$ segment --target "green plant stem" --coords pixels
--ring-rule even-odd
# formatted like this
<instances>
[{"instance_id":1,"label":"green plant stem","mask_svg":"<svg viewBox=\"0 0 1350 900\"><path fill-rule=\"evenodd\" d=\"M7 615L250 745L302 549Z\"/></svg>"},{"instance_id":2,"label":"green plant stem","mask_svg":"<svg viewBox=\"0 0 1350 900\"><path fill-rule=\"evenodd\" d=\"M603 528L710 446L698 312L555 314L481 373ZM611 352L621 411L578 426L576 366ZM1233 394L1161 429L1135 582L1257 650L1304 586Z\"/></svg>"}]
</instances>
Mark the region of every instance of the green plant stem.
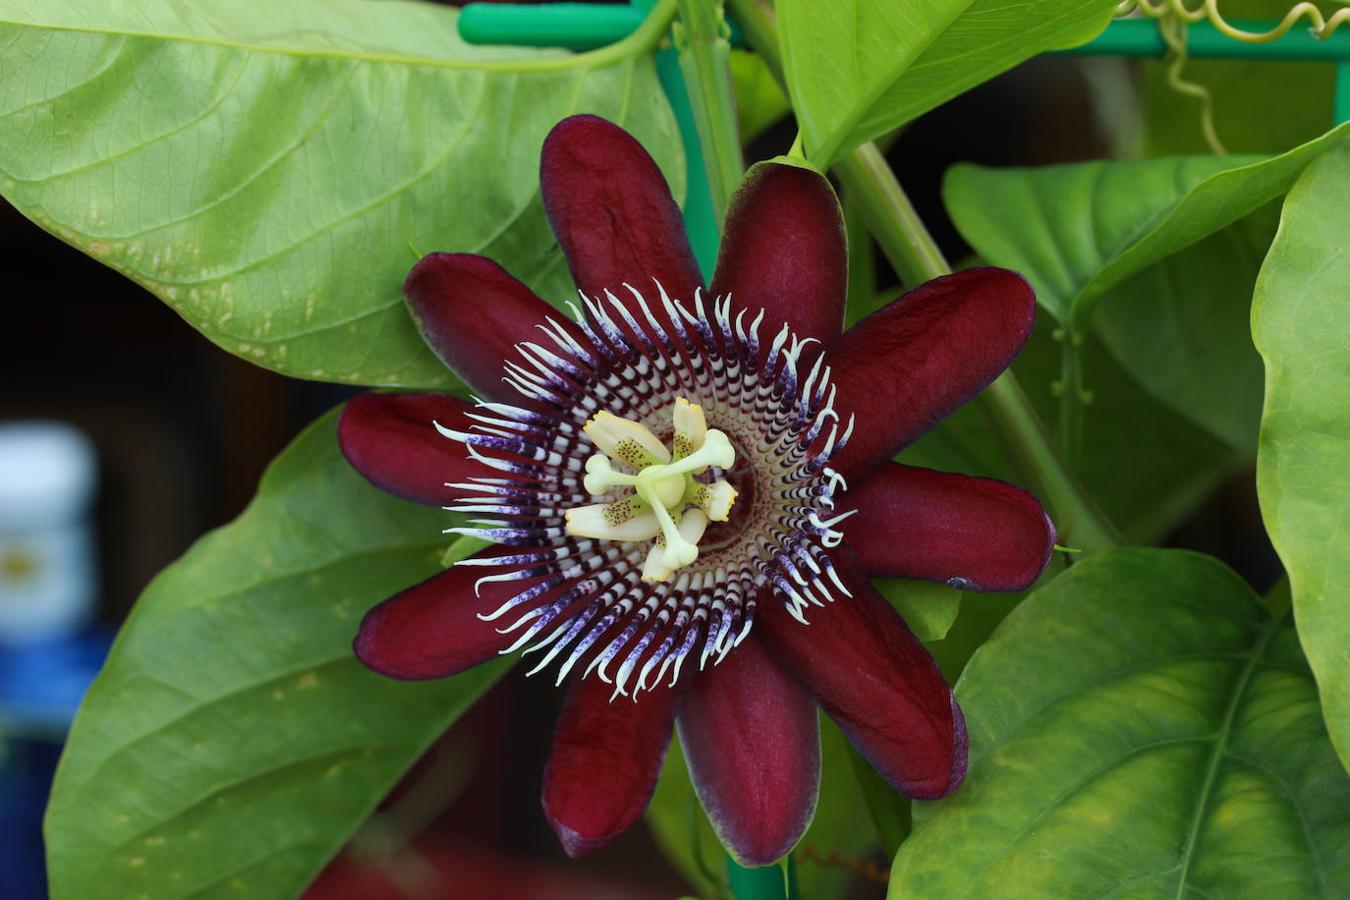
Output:
<instances>
[{"instance_id":1,"label":"green plant stem","mask_svg":"<svg viewBox=\"0 0 1350 900\"><path fill-rule=\"evenodd\" d=\"M768 67L780 85L786 89L782 63L781 49L778 39L775 15L770 5L764 0L726 0L747 43Z\"/></svg>"},{"instance_id":2,"label":"green plant stem","mask_svg":"<svg viewBox=\"0 0 1350 900\"><path fill-rule=\"evenodd\" d=\"M1119 546L1124 540L1060 458L1044 425L1013 374L1009 369L975 399L1036 490L1050 508L1063 542L1089 553ZM849 152L835 167L849 197L854 199L885 256L906 284L913 286L952 271L896 179L880 150L870 142ZM758 52L780 83L784 84L773 13L756 0L730 0L732 10L751 47Z\"/></svg>"},{"instance_id":3,"label":"green plant stem","mask_svg":"<svg viewBox=\"0 0 1350 900\"><path fill-rule=\"evenodd\" d=\"M679 19L676 29L676 42L680 64L694 113L702 153L705 161L714 214L720 230L732 194L738 186L744 171L729 64L730 48L721 0L677 0Z\"/></svg>"},{"instance_id":4,"label":"green plant stem","mask_svg":"<svg viewBox=\"0 0 1350 900\"><path fill-rule=\"evenodd\" d=\"M1061 372L1058 386L1060 412L1059 425L1060 451L1065 464L1072 470L1077 470L1081 460L1084 408L1086 397L1083 381L1081 361L1082 353L1082 336L1069 324L1057 335L1061 341Z\"/></svg>"},{"instance_id":5,"label":"green plant stem","mask_svg":"<svg viewBox=\"0 0 1350 900\"><path fill-rule=\"evenodd\" d=\"M941 274L948 274L951 270L947 262L922 225L916 212L896 180L879 148L868 142L844 157L835 167L835 171L845 186L849 198L859 209L887 259L905 285L913 287Z\"/></svg>"}]
</instances>

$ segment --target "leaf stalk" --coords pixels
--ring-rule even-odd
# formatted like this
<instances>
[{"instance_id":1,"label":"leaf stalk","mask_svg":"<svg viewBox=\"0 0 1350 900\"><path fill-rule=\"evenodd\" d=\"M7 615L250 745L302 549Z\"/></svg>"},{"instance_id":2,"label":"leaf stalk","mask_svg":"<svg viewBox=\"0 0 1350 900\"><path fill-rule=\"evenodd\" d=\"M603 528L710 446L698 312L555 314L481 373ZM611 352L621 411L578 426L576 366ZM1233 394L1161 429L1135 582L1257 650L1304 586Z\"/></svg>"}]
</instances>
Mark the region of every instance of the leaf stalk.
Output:
<instances>
[{"instance_id":1,"label":"leaf stalk","mask_svg":"<svg viewBox=\"0 0 1350 900\"><path fill-rule=\"evenodd\" d=\"M702 153L705 159L714 215L720 232L731 197L741 180L744 170L729 63L730 43L721 0L677 0L678 20L675 26L675 39L681 71L689 93Z\"/></svg>"}]
</instances>

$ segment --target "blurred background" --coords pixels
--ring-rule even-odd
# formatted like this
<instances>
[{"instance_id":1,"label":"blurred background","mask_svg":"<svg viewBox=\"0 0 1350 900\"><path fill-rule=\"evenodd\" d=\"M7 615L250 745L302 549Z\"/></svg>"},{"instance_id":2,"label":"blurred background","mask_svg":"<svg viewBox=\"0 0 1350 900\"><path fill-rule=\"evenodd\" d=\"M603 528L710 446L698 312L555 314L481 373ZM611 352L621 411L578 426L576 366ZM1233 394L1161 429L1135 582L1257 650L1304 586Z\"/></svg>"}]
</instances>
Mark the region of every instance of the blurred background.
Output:
<instances>
[{"instance_id":1,"label":"blurred background","mask_svg":"<svg viewBox=\"0 0 1350 900\"><path fill-rule=\"evenodd\" d=\"M38 229L7 206L0 206L0 257L9 287L0 367L0 705L0 900L44 897L40 819L62 735L116 628L150 579L204 533L231 520L247 505L265 465L310 421L354 392L350 388L292 380L252 366L210 344L152 295ZM431 751L373 821L308 892L312 898L668 898L691 892L641 826L582 862L567 861L538 808L539 779L560 694L548 682L509 675ZM890 146L889 159L951 259L968 254L943 212L939 196L940 175L955 161L1025 166L1081 160L1129 149L1133 68L1121 61L1044 57L1014 70L915 122ZM1249 471L1231 481L1172 542L1217 554L1261 586L1278 571L1261 527ZM852 897L883 897L885 858L841 860L805 847L799 866L826 865L854 870ZM762 159L788 150L796 127L784 120L753 141L750 156Z\"/></svg>"}]
</instances>

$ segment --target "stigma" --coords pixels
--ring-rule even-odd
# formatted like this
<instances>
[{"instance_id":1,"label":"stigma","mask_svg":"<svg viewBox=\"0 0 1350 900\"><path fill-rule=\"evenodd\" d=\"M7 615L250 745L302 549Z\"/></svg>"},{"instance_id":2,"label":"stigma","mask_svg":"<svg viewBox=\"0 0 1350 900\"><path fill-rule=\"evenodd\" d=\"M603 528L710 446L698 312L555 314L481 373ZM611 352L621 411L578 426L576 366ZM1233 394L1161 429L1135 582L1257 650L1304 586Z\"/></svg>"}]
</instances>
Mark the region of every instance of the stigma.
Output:
<instances>
[{"instance_id":1,"label":"stigma","mask_svg":"<svg viewBox=\"0 0 1350 900\"><path fill-rule=\"evenodd\" d=\"M665 582L675 570L691 565L699 557L699 543L710 522L726 522L737 493L724 478L706 482L697 479L711 468L726 471L735 463L736 451L725 432L708 427L701 406L679 396L671 409L673 433L669 449L643 424L602 411L587 422L582 429L599 450L586 460L583 486L592 497L608 497L608 501L572 508L565 512L565 530L571 536L633 543L652 542L643 566L642 580L649 583Z\"/></svg>"}]
</instances>

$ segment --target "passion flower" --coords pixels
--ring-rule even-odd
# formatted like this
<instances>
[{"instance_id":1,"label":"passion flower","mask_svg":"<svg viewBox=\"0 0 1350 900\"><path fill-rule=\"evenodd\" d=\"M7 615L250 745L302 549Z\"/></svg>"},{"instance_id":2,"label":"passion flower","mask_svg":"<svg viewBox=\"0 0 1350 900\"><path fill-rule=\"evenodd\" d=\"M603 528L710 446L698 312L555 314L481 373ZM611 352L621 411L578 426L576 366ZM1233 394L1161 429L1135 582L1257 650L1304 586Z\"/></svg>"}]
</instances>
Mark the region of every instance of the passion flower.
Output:
<instances>
[{"instance_id":1,"label":"passion flower","mask_svg":"<svg viewBox=\"0 0 1350 900\"><path fill-rule=\"evenodd\" d=\"M403 679L444 678L505 651L539 655L532 672L554 664L567 691L544 778L543 807L567 851L575 856L604 843L631 825L646 806L676 723L699 797L724 843L747 865L767 864L785 855L803 834L815 807L820 767L817 704L891 784L912 798L938 798L958 786L966 766L966 731L954 697L932 658L867 579L876 574L943 581L970 590L1016 590L1031 584L1049 559L1055 532L1035 498L1002 482L903 466L890 458L998 375L1022 348L1034 317L1034 296L1022 277L1002 269L974 269L921 285L841 335L847 252L838 204L828 182L814 171L777 161L752 168L731 207L711 292L705 293L677 208L655 163L632 137L603 119L580 115L559 123L542 147L541 186L545 209L581 294L569 319L486 257L463 254L431 254L415 266L404 289L413 315L430 347L482 397L473 404L438 394L365 394L348 403L338 427L344 455L373 483L396 494L472 516L449 530L493 545L375 607L364 620L354 648L376 672Z\"/></svg>"}]
</instances>

